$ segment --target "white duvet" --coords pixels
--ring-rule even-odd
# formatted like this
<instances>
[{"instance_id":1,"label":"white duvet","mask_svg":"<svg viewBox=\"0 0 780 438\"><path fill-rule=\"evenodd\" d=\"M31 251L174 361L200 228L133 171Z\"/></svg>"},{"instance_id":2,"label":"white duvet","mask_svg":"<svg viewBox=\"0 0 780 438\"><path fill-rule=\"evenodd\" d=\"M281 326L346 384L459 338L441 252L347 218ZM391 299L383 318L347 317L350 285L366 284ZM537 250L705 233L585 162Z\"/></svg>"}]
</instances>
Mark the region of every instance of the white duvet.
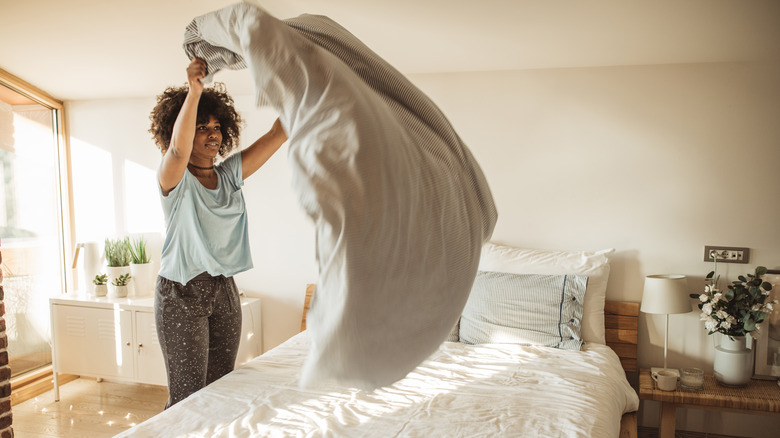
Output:
<instances>
[{"instance_id":1,"label":"white duvet","mask_svg":"<svg viewBox=\"0 0 780 438\"><path fill-rule=\"evenodd\" d=\"M388 387L370 391L325 387L315 390L300 388L301 366L309 348L309 334L303 332L156 416L117 436L132 437L509 437L618 437L621 414L638 410L638 397L628 383L617 356L609 347L589 342L579 351L505 344L471 345L447 342L405 378Z\"/></svg>"},{"instance_id":2,"label":"white duvet","mask_svg":"<svg viewBox=\"0 0 780 438\"><path fill-rule=\"evenodd\" d=\"M254 5L238 4L195 18L185 32L185 52L206 59L211 77L219 68L247 68L254 81L258 101L274 107L289 137L289 158L292 168L292 185L304 210L315 223L319 278L307 324L313 339L302 382L306 387L328 381L370 389L391 384L406 375L438 347L458 320L473 284L483 243L491 236L497 216L488 184L476 160L434 103L401 74L349 32L328 17L307 15L281 21Z\"/></svg>"}]
</instances>

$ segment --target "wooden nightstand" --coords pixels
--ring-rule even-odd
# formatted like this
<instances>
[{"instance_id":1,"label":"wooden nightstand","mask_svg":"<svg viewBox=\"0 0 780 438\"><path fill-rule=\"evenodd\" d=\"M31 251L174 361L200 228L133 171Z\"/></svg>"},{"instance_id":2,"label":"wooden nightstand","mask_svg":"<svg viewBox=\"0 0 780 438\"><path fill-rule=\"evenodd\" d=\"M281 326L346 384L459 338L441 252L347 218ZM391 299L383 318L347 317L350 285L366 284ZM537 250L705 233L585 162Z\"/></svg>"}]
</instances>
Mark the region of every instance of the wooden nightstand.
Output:
<instances>
[{"instance_id":1,"label":"wooden nightstand","mask_svg":"<svg viewBox=\"0 0 780 438\"><path fill-rule=\"evenodd\" d=\"M679 387L676 391L662 391L657 389L648 369L641 369L639 375L639 396L641 400L650 400L657 401L662 403L659 438L674 438L675 433L676 407L757 414L780 415L780 388L775 381L754 380L745 388L729 388L719 385L712 375L704 375L704 389L697 391L684 390Z\"/></svg>"}]
</instances>

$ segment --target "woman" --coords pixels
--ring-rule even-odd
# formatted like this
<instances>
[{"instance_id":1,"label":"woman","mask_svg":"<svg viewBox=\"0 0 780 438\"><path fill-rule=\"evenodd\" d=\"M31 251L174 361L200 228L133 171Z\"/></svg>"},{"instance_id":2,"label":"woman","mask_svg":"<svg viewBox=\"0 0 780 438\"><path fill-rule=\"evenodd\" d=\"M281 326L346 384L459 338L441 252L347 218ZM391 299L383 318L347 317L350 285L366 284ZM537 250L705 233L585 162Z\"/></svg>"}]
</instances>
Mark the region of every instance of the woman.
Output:
<instances>
[{"instance_id":1,"label":"woman","mask_svg":"<svg viewBox=\"0 0 780 438\"><path fill-rule=\"evenodd\" d=\"M278 119L267 133L239 153L228 155L238 144L242 120L233 106L233 100L220 86L205 88L199 79L205 77L207 66L202 59L194 58L187 68L188 87L169 87L160 95L150 117L152 124L150 131L162 153L158 177L162 205L166 220L166 234L155 292L155 315L158 336L166 364L169 392L166 409L196 391L233 370L240 339L241 327L240 299L232 276L252 268L248 239L247 215L241 188L243 181L260 168L288 139ZM221 163L216 163L217 157L225 158Z\"/></svg>"}]
</instances>

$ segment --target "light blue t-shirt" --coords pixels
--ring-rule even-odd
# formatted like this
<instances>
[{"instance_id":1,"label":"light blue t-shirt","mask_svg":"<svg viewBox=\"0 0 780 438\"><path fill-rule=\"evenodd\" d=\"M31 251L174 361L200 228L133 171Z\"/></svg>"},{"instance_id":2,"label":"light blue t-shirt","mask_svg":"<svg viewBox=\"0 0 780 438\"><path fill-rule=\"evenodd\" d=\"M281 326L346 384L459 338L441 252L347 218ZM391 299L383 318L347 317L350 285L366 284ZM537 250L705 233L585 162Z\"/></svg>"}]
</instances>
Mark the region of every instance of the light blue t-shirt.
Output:
<instances>
[{"instance_id":1,"label":"light blue t-shirt","mask_svg":"<svg viewBox=\"0 0 780 438\"><path fill-rule=\"evenodd\" d=\"M243 184L241 154L236 152L214 168L218 177L217 189L205 188L196 177L186 170L180 183L165 197L160 189L161 200L166 223L166 236L162 251L160 274L164 278L184 284L206 270L211 276L223 275L228 277L253 268L248 240L248 225L246 208L241 188Z\"/></svg>"}]
</instances>

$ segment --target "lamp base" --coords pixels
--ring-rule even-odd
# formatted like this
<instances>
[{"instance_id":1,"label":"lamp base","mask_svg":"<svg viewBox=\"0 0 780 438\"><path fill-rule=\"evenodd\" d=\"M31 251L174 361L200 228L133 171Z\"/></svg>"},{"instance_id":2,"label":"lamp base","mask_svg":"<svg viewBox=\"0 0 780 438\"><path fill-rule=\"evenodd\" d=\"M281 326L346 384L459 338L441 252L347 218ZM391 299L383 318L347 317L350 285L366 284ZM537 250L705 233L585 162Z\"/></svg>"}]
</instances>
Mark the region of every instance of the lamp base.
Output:
<instances>
[{"instance_id":1,"label":"lamp base","mask_svg":"<svg viewBox=\"0 0 780 438\"><path fill-rule=\"evenodd\" d=\"M680 375L679 369L668 368L658 367L651 367L651 375L657 373L658 371L665 370L674 373L679 379Z\"/></svg>"}]
</instances>

